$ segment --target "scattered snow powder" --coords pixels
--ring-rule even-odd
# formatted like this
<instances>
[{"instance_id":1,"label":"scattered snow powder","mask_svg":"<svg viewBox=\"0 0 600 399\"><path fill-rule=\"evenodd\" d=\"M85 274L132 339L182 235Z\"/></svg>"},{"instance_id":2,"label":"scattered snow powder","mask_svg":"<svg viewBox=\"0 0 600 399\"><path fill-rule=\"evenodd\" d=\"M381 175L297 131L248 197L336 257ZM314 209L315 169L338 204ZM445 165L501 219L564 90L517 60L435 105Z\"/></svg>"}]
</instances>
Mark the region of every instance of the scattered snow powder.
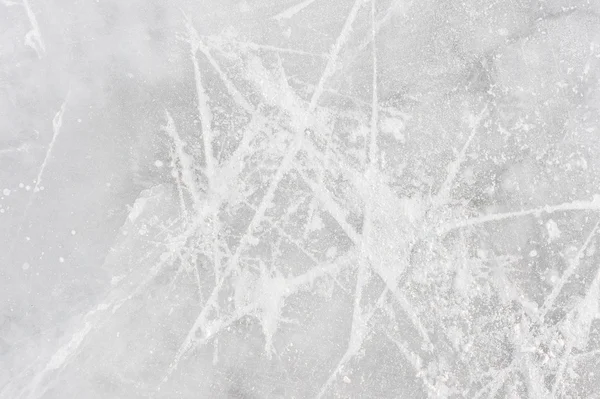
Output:
<instances>
[{"instance_id":1,"label":"scattered snow powder","mask_svg":"<svg viewBox=\"0 0 600 399\"><path fill-rule=\"evenodd\" d=\"M59 257L59 261L60 263L64 263L65 259L63 257Z\"/></svg>"},{"instance_id":2,"label":"scattered snow powder","mask_svg":"<svg viewBox=\"0 0 600 399\"><path fill-rule=\"evenodd\" d=\"M11 190L7 188L6 187L3 191L3 195L5 196L9 196L11 192Z\"/></svg>"},{"instance_id":3,"label":"scattered snow powder","mask_svg":"<svg viewBox=\"0 0 600 399\"><path fill-rule=\"evenodd\" d=\"M156 160L154 163L154 165L158 168L162 168L164 165L163 161L159 160Z\"/></svg>"},{"instance_id":4,"label":"scattered snow powder","mask_svg":"<svg viewBox=\"0 0 600 399\"><path fill-rule=\"evenodd\" d=\"M148 198L147 196L143 197L140 197L136 200L131 208L129 213L128 218L131 222L135 222L136 219L141 215L145 208Z\"/></svg>"},{"instance_id":5,"label":"scattered snow powder","mask_svg":"<svg viewBox=\"0 0 600 399\"><path fill-rule=\"evenodd\" d=\"M553 269L548 269L545 274L545 281L549 286L553 286L558 282L559 278L559 274L557 270Z\"/></svg>"},{"instance_id":6,"label":"scattered snow powder","mask_svg":"<svg viewBox=\"0 0 600 399\"><path fill-rule=\"evenodd\" d=\"M251 9L247 1L245 0L244 0L240 2L239 5L240 12L245 13L246 13L252 10Z\"/></svg>"},{"instance_id":7,"label":"scattered snow powder","mask_svg":"<svg viewBox=\"0 0 600 399\"><path fill-rule=\"evenodd\" d=\"M19 183L19 188L24 188L24 184L23 183Z\"/></svg>"},{"instance_id":8,"label":"scattered snow powder","mask_svg":"<svg viewBox=\"0 0 600 399\"><path fill-rule=\"evenodd\" d=\"M348 384L351 383L351 379L347 376L344 376L343 379L344 383Z\"/></svg>"},{"instance_id":9,"label":"scattered snow powder","mask_svg":"<svg viewBox=\"0 0 600 399\"><path fill-rule=\"evenodd\" d=\"M124 277L125 276L113 276L111 279L111 285L115 285L119 283Z\"/></svg>"},{"instance_id":10,"label":"scattered snow powder","mask_svg":"<svg viewBox=\"0 0 600 399\"><path fill-rule=\"evenodd\" d=\"M380 122L380 126L381 130L385 133L393 136L397 140L402 143L404 143L406 139L403 133L405 129L405 124L403 120L396 118L390 117L386 117L388 118L383 118Z\"/></svg>"},{"instance_id":11,"label":"scattered snow powder","mask_svg":"<svg viewBox=\"0 0 600 399\"><path fill-rule=\"evenodd\" d=\"M76 233L76 231L75 230L71 230L71 235L75 235Z\"/></svg>"},{"instance_id":12,"label":"scattered snow powder","mask_svg":"<svg viewBox=\"0 0 600 399\"><path fill-rule=\"evenodd\" d=\"M75 333L67 344L58 349L52 357L46 366L46 370L55 370L60 368L69 358L73 356L77 349L79 347L83 340L91 330L91 324L86 322L85 327Z\"/></svg>"},{"instance_id":13,"label":"scattered snow powder","mask_svg":"<svg viewBox=\"0 0 600 399\"><path fill-rule=\"evenodd\" d=\"M329 248L326 253L327 258L329 258L330 259L335 257L337 253L337 248L334 246L333 246Z\"/></svg>"},{"instance_id":14,"label":"scattered snow powder","mask_svg":"<svg viewBox=\"0 0 600 399\"><path fill-rule=\"evenodd\" d=\"M561 233L560 229L558 227L557 223L552 219L550 219L546 224L546 228L548 233L549 241L552 241L560 237Z\"/></svg>"},{"instance_id":15,"label":"scattered snow powder","mask_svg":"<svg viewBox=\"0 0 600 399\"><path fill-rule=\"evenodd\" d=\"M483 249L479 248L478 250L477 248L477 257L481 259L487 259L487 251Z\"/></svg>"},{"instance_id":16,"label":"scattered snow powder","mask_svg":"<svg viewBox=\"0 0 600 399\"><path fill-rule=\"evenodd\" d=\"M26 262L24 264L23 262L22 269L24 270L28 270L30 268L30 264Z\"/></svg>"}]
</instances>

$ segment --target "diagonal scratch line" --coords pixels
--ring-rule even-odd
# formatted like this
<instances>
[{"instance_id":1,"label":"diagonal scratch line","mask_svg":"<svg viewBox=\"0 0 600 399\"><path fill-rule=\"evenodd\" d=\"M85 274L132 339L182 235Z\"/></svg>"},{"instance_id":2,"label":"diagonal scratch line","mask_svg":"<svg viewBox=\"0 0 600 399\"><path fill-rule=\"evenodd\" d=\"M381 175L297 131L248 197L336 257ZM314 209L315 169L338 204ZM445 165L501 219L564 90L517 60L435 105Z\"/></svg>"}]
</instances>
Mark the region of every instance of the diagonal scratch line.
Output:
<instances>
[{"instance_id":1,"label":"diagonal scratch line","mask_svg":"<svg viewBox=\"0 0 600 399\"><path fill-rule=\"evenodd\" d=\"M254 106L250 104L223 70L211 54L209 49L205 47L202 43L198 43L198 48L205 56L208 60L211 65L215 70L223 82L228 93L239 106L244 109L247 113L251 114L255 114L257 111Z\"/></svg>"},{"instance_id":2,"label":"diagonal scratch line","mask_svg":"<svg viewBox=\"0 0 600 399\"><path fill-rule=\"evenodd\" d=\"M339 361L335 368L330 374L328 378L322 386L316 397L318 399L322 398L325 394L330 386L341 372L347 363L355 357L361 348L368 332L366 327L371 318L369 314L365 319L360 306L360 302L362 298L362 291L367 282L368 278L366 269L364 255L361 255L357 272L357 278L354 299L354 303L352 323L347 350Z\"/></svg>"},{"instance_id":3,"label":"diagonal scratch line","mask_svg":"<svg viewBox=\"0 0 600 399\"><path fill-rule=\"evenodd\" d=\"M435 393L437 390L435 386L428 380L427 374L422 367L423 361L421 357L418 354L411 351L408 346L410 346L405 342L401 342L393 337L389 332L386 332L387 339L392 342L403 356L411 365L416 373L417 376L422 380L423 384L431 393Z\"/></svg>"},{"instance_id":4,"label":"diagonal scratch line","mask_svg":"<svg viewBox=\"0 0 600 399\"><path fill-rule=\"evenodd\" d=\"M193 26L191 19L186 13L182 11L183 16L186 21L188 32L192 34L194 38L194 44L197 50L201 51L215 70L223 82L229 95L233 98L235 102L247 112L254 115L256 113L256 109L250 104L240 92L210 53L210 49L200 40L200 37Z\"/></svg>"},{"instance_id":5,"label":"diagonal scratch line","mask_svg":"<svg viewBox=\"0 0 600 399\"><path fill-rule=\"evenodd\" d=\"M287 174L296 155L302 147L304 133L298 132L295 136L293 141L288 148L261 202L237 248L228 265L197 318L190 329L168 370L163 382L167 380L174 370L185 353L193 347L196 333L205 323L208 314L216 304L221 289L226 279L236 267L241 253L246 247L251 239L254 231L260 224L266 211L271 204L275 193L283 177ZM309 105L309 114L315 110L319 99L323 92L324 84L335 72L337 60L341 49L347 40L353 22L364 0L356 0L332 51L327 65Z\"/></svg>"},{"instance_id":6,"label":"diagonal scratch line","mask_svg":"<svg viewBox=\"0 0 600 399\"><path fill-rule=\"evenodd\" d=\"M378 298L375 306L365 315L360 314L360 308L358 295L355 295L355 304L353 314L353 319L351 333L349 340L348 347L346 351L322 387L316 398L320 398L325 394L328 388L343 369L343 367L357 355L361 348L370 330L367 326L377 310L384 308L384 302L386 297L389 292L389 288L385 287ZM362 289L364 282L358 275L357 278L357 288L361 288L359 293L362 297ZM361 267L359 263L359 269L357 272L360 274ZM363 266L362 271L366 270Z\"/></svg>"},{"instance_id":7,"label":"diagonal scratch line","mask_svg":"<svg viewBox=\"0 0 600 399\"><path fill-rule=\"evenodd\" d=\"M489 382L478 391L473 397L474 399L478 399L481 397L489 390L490 394L489 395L490 398L494 398L497 392L501 387L512 372L514 366L514 362L508 366L497 373L490 382Z\"/></svg>"},{"instance_id":8,"label":"diagonal scratch line","mask_svg":"<svg viewBox=\"0 0 600 399\"><path fill-rule=\"evenodd\" d=\"M279 20L285 19L289 19L309 6L317 0L306 0L294 6L287 9L272 17L272 19Z\"/></svg>"},{"instance_id":9,"label":"diagonal scratch line","mask_svg":"<svg viewBox=\"0 0 600 399\"><path fill-rule=\"evenodd\" d=\"M23 212L23 221L19 225L17 231L14 236L15 238L12 243L9 252L11 254L14 250L23 228L23 224L26 220L37 193L40 189L40 186L45 169L50 158L55 144L60 133L63 121L63 117L70 94L70 88L59 110L55 115L52 122L53 126L53 136L47 150L43 161L38 172L35 182L36 182L33 191L28 200Z\"/></svg>"},{"instance_id":10,"label":"diagonal scratch line","mask_svg":"<svg viewBox=\"0 0 600 399\"><path fill-rule=\"evenodd\" d=\"M314 266L315 265L319 264L318 258L317 260L314 255L310 254L307 250L299 241L300 240L295 239L289 234L285 230L282 226L281 226L279 222L275 222L265 219L268 224L291 243L309 259L313 262ZM256 212L256 210L251 204L246 201L242 201L246 206Z\"/></svg>"},{"instance_id":11,"label":"diagonal scratch line","mask_svg":"<svg viewBox=\"0 0 600 399\"><path fill-rule=\"evenodd\" d=\"M330 263L326 263L320 262L306 272L302 274L288 279L288 286L293 290L298 290L307 285L312 285L314 281L325 276L333 277L337 273L351 263L351 256L343 255L338 258L334 261Z\"/></svg>"},{"instance_id":12,"label":"diagonal scratch line","mask_svg":"<svg viewBox=\"0 0 600 399\"><path fill-rule=\"evenodd\" d=\"M597 269L595 277L590 285L584 298L572 312L576 309L578 314L577 317L580 320L576 323L581 324L581 317L586 318L591 316L592 320L596 318L596 315L588 315L592 309L585 309L589 306L591 301L593 304L593 312L597 312L598 308L597 304L598 298L598 293L600 282L600 268ZM562 356L552 389L552 395L555 396L564 379L565 369L568 363L573 360L571 355L577 339L580 334L575 331L568 338L566 347ZM595 226L582 248L578 253L577 260L583 254L584 248L588 246L591 237L596 231L600 222L600 220Z\"/></svg>"},{"instance_id":13,"label":"diagonal scratch line","mask_svg":"<svg viewBox=\"0 0 600 399\"><path fill-rule=\"evenodd\" d=\"M447 201L451 190L455 180L465 159L466 153L478 131L481 122L488 107L487 103L482 111L477 116L472 123L471 132L469 136L455 160L448 165L448 173L434 201L438 205Z\"/></svg>"},{"instance_id":14,"label":"diagonal scratch line","mask_svg":"<svg viewBox=\"0 0 600 399\"><path fill-rule=\"evenodd\" d=\"M193 201L194 209L197 215L201 213L203 204L201 191L197 185L194 171L193 158L186 153L184 148L186 144L180 137L177 131L174 120L168 110L165 110L165 116L167 124L162 128L163 132L170 137L173 142L174 150L181 167L181 180L188 190Z\"/></svg>"},{"instance_id":15,"label":"diagonal scratch line","mask_svg":"<svg viewBox=\"0 0 600 399\"><path fill-rule=\"evenodd\" d=\"M325 84L333 75L336 71L339 54L347 41L354 22L360 9L364 2L364 0L356 0L349 14L329 56L328 62L310 101L309 112L313 112L315 110L319 100L323 93Z\"/></svg>"},{"instance_id":16,"label":"diagonal scratch line","mask_svg":"<svg viewBox=\"0 0 600 399\"><path fill-rule=\"evenodd\" d=\"M74 333L68 343L65 344L58 349L50 359L42 371L36 374L36 375L25 390L29 391L28 398L38 398L43 396L49 387L44 387L40 389L40 386L47 375L51 373L64 368L78 353L82 344L89 333L92 329L91 323L86 322L83 328Z\"/></svg>"},{"instance_id":17,"label":"diagonal scratch line","mask_svg":"<svg viewBox=\"0 0 600 399\"><path fill-rule=\"evenodd\" d=\"M180 173L177 169L178 159L175 149L171 147L170 151L171 165L172 173L174 177L176 183L178 194L179 201L180 205L180 210L181 216L185 219L186 225L190 224L189 216L184 195L183 188L183 184L181 178Z\"/></svg>"},{"instance_id":18,"label":"diagonal scratch line","mask_svg":"<svg viewBox=\"0 0 600 399\"><path fill-rule=\"evenodd\" d=\"M551 214L556 212L579 211L600 211L600 195L597 193L592 201L585 201L577 200L570 202L551 206L547 206L519 211L494 214L485 215L451 223L439 227L436 232L439 236L454 230L492 222L496 222L508 219L516 218L524 216L534 215L538 216L544 213Z\"/></svg>"},{"instance_id":19,"label":"diagonal scratch line","mask_svg":"<svg viewBox=\"0 0 600 399\"><path fill-rule=\"evenodd\" d=\"M557 397L556 394L559 387L562 383L564 376L565 369L568 362L573 349L573 339L569 339L563 354L560 360L559 368L558 368L553 386L552 387L552 393L551 391L553 397Z\"/></svg>"},{"instance_id":20,"label":"diagonal scratch line","mask_svg":"<svg viewBox=\"0 0 600 399\"><path fill-rule=\"evenodd\" d=\"M317 263L317 265L306 272L300 275L286 279L286 286L290 289L284 295L285 299L305 286L313 284L315 280L327 276L331 277L338 272L349 263L347 257L341 257L334 262L330 264ZM230 316L224 319L210 325L207 329L205 336L194 341L195 345L203 345L215 337L227 327L244 317L253 315L260 307L255 303L246 306L236 311Z\"/></svg>"},{"instance_id":21,"label":"diagonal scratch line","mask_svg":"<svg viewBox=\"0 0 600 399\"><path fill-rule=\"evenodd\" d=\"M42 39L38 23L36 17L31 8L28 0L22 0L25 9L30 23L32 28L32 30L26 34L25 40L26 44L33 48L36 52L39 58L41 58L43 53L45 53L45 46Z\"/></svg>"},{"instance_id":22,"label":"diagonal scratch line","mask_svg":"<svg viewBox=\"0 0 600 399\"><path fill-rule=\"evenodd\" d=\"M587 237L584 243L580 248L573 259L569 263L568 267L562 275L560 280L555 284L553 289L549 296L546 299L542 307L540 316L542 319L552 307L564 286L579 266L582 257L592 240L592 239L596 234L600 225L600 220L598 220Z\"/></svg>"},{"instance_id":23,"label":"diagonal scratch line","mask_svg":"<svg viewBox=\"0 0 600 399\"><path fill-rule=\"evenodd\" d=\"M311 190L322 205L338 224L353 243L359 244L361 240L360 236L353 227L347 222L344 210L338 206L338 204L331 198L326 190L319 185L312 182L303 172L296 168L296 171Z\"/></svg>"},{"instance_id":24,"label":"diagonal scratch line","mask_svg":"<svg viewBox=\"0 0 600 399\"><path fill-rule=\"evenodd\" d=\"M360 350L369 331L367 326L377 310L384 308L383 303L388 293L391 292L400 305L407 314L425 341L429 344L432 344L424 327L412 309L407 299L398 293L396 288L390 286L384 277L380 276L386 284L378 299L374 308L368 314L363 315L360 309L360 302L362 298L362 291L367 282L367 266L368 260L363 248L361 252L357 273L358 273L355 294L355 299L351 332L348 347L346 351L322 387L316 398L322 398L329 387L337 377L345 365L355 357Z\"/></svg>"},{"instance_id":25,"label":"diagonal scratch line","mask_svg":"<svg viewBox=\"0 0 600 399\"><path fill-rule=\"evenodd\" d=\"M208 101L208 95L202 83L202 76L197 58L197 54L200 44L200 40L197 32L193 26L191 21L188 17L186 24L193 66L197 98L198 117L201 122L203 143L208 184L208 192L213 196L215 174L216 161L213 152L213 139L212 124L213 116ZM218 235L219 237L219 222L218 207L214 206L211 210L211 215L212 219L211 223L211 243L215 276L219 276L221 266L219 254ZM196 267L194 268L199 285L199 275ZM203 296L201 290L199 295Z\"/></svg>"},{"instance_id":26,"label":"diagonal scratch line","mask_svg":"<svg viewBox=\"0 0 600 399\"><path fill-rule=\"evenodd\" d=\"M402 309L408 316L410 320L421 337L426 343L431 348L432 342L426 329L421 321L417 313L413 308L413 306L406 297L399 291L397 287L393 287L388 284L382 275L378 273L379 276L383 279L386 285Z\"/></svg>"},{"instance_id":27,"label":"diagonal scratch line","mask_svg":"<svg viewBox=\"0 0 600 399\"><path fill-rule=\"evenodd\" d=\"M66 97L59 110L55 115L52 122L53 128L53 136L51 141L48 147L45 157L37 175L36 179L36 183L34 187L34 193L39 191L39 189L45 169L50 158L52 151L60 133L63 121L63 115L70 95L70 91Z\"/></svg>"},{"instance_id":28,"label":"diagonal scratch line","mask_svg":"<svg viewBox=\"0 0 600 399\"><path fill-rule=\"evenodd\" d=\"M394 0L386 12L384 16L376 21L375 28L375 32L378 33L384 28L386 24L390 22L394 16L399 14L399 11L405 11L401 10L402 4L400 3L404 3L404 0ZM364 41L360 43L356 49L356 53L359 54L371 43L375 36L371 35L366 37Z\"/></svg>"},{"instance_id":29,"label":"diagonal scratch line","mask_svg":"<svg viewBox=\"0 0 600 399\"><path fill-rule=\"evenodd\" d=\"M362 245L363 239L356 231L346 220L345 213L328 194L327 190L318 184L313 183L300 169L295 169L313 192L319 201L334 219L353 243L358 246ZM378 269L374 270L386 285L386 286L405 313L407 314L410 320L423 339L429 344L432 344L427 331L407 298L382 275ZM363 229L363 235L368 236L370 229L370 211L369 207L365 207L365 221ZM368 251L368 248L363 248L364 251Z\"/></svg>"},{"instance_id":30,"label":"diagonal scratch line","mask_svg":"<svg viewBox=\"0 0 600 399\"><path fill-rule=\"evenodd\" d=\"M162 260L151 269L150 268L148 275L139 283L128 281L127 286L133 286L133 290L127 290L124 292L117 290L110 291L104 299L101 306L87 312L83 318L85 322L72 334L68 342L57 349L47 361L44 361L43 369L37 372L27 387L21 390L20 398L28 391L28 398L36 398L43 397L52 384L56 382L58 374L65 368L71 364L81 351L81 347L85 344L86 338L92 330L98 330L108 322L112 317L125 303L141 293L152 280L157 276L168 262ZM145 261L150 257L150 253L141 260ZM5 388L0 393L4 393Z\"/></svg>"},{"instance_id":31,"label":"diagonal scratch line","mask_svg":"<svg viewBox=\"0 0 600 399\"><path fill-rule=\"evenodd\" d=\"M290 146L268 188L266 193L261 202L235 252L229 261L228 265L215 286L210 296L199 315L190 329L173 362L169 367L167 374L163 380L165 382L176 368L178 363L186 352L193 347L196 333L205 324L207 316L212 309L217 306L217 298L226 279L232 272L238 264L239 259L242 252L246 248L250 241L256 228L260 225L266 211L269 208L274 197L275 192L284 176L288 171L293 158L300 148L300 140L295 140Z\"/></svg>"},{"instance_id":32,"label":"diagonal scratch line","mask_svg":"<svg viewBox=\"0 0 600 399\"><path fill-rule=\"evenodd\" d=\"M372 49L372 109L370 146L369 149L369 159L371 164L375 165L377 160L377 145L378 123L379 114L378 85L377 62L376 34L375 17L375 0L371 0L371 10L372 38L373 40Z\"/></svg>"},{"instance_id":33,"label":"diagonal scratch line","mask_svg":"<svg viewBox=\"0 0 600 399\"><path fill-rule=\"evenodd\" d=\"M186 28L188 32L188 40L190 47L190 54L193 66L197 101L197 107L198 117L201 123L204 148L205 155L206 171L209 189L213 186L212 182L215 170L213 151L212 136L212 114L208 102L208 97L202 81L202 76L196 54L199 46L199 39L197 31L193 27L190 19L188 18L186 24Z\"/></svg>"},{"instance_id":34,"label":"diagonal scratch line","mask_svg":"<svg viewBox=\"0 0 600 399\"><path fill-rule=\"evenodd\" d=\"M281 47L270 45L256 43L248 41L243 41L228 39L224 42L230 44L243 48L246 48L254 50L263 50L281 53L285 53L315 57L325 58L329 57L327 53L317 53L289 48ZM218 37L202 35L200 37L209 41L208 46L218 49L223 45L224 40Z\"/></svg>"},{"instance_id":35,"label":"diagonal scratch line","mask_svg":"<svg viewBox=\"0 0 600 399\"><path fill-rule=\"evenodd\" d=\"M359 98L352 96L348 94L344 94L340 92L330 88L324 90L327 93L341 98L346 99L358 106L371 106L371 104ZM296 76L291 76L290 81L303 86L308 90L314 90L316 86L313 84L301 79ZM353 114L348 113L347 117L356 118L356 113L351 113ZM339 113L343 115L343 111Z\"/></svg>"},{"instance_id":36,"label":"diagonal scratch line","mask_svg":"<svg viewBox=\"0 0 600 399\"><path fill-rule=\"evenodd\" d=\"M15 147L11 147L0 149L0 155L6 154L10 154L18 152L27 152L29 149L29 144L27 143L22 143Z\"/></svg>"}]
</instances>

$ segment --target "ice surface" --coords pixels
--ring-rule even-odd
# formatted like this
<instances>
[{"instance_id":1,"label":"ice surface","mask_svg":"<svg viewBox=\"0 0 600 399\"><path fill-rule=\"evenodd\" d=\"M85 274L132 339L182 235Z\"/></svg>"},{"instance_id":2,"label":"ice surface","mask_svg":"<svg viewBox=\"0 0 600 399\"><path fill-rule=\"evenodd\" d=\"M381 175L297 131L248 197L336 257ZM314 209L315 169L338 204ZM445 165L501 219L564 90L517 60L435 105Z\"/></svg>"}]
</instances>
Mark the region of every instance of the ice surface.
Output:
<instances>
[{"instance_id":1,"label":"ice surface","mask_svg":"<svg viewBox=\"0 0 600 399\"><path fill-rule=\"evenodd\" d=\"M600 0L423 1L397 0L112 0L71 2L62 0L2 0L0 8L0 398L594 398L600 398L600 252Z\"/></svg>"}]
</instances>

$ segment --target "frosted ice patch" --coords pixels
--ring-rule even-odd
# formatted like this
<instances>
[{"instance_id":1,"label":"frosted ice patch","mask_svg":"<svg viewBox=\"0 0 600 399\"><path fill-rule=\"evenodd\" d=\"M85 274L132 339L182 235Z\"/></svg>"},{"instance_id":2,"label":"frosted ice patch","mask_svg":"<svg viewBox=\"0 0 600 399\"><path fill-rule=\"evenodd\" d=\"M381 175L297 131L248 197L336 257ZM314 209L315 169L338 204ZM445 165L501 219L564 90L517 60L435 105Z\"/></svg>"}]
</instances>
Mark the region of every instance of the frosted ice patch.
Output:
<instances>
[{"instance_id":1,"label":"frosted ice patch","mask_svg":"<svg viewBox=\"0 0 600 399\"><path fill-rule=\"evenodd\" d=\"M330 247L326 252L326 257L330 259L335 257L337 253L337 248L335 247Z\"/></svg>"},{"instance_id":2,"label":"frosted ice patch","mask_svg":"<svg viewBox=\"0 0 600 399\"><path fill-rule=\"evenodd\" d=\"M148 200L148 197L141 197L137 199L136 200L131 208L128 218L131 222L135 222L136 219L141 215L144 210L145 207Z\"/></svg>"},{"instance_id":3,"label":"frosted ice patch","mask_svg":"<svg viewBox=\"0 0 600 399\"><path fill-rule=\"evenodd\" d=\"M557 270L555 269L548 269L545 274L545 282L550 286L552 286L556 284L559 280L559 274Z\"/></svg>"},{"instance_id":4,"label":"frosted ice patch","mask_svg":"<svg viewBox=\"0 0 600 399\"><path fill-rule=\"evenodd\" d=\"M556 222L552 219L551 219L546 223L546 227L548 234L548 241L552 241L560 237L561 233L561 232Z\"/></svg>"},{"instance_id":5,"label":"frosted ice patch","mask_svg":"<svg viewBox=\"0 0 600 399\"><path fill-rule=\"evenodd\" d=\"M535 250L531 250L529 253L529 256L532 257L536 257L538 254L539 253Z\"/></svg>"},{"instance_id":6,"label":"frosted ice patch","mask_svg":"<svg viewBox=\"0 0 600 399\"><path fill-rule=\"evenodd\" d=\"M70 341L64 346L60 348L55 353L46 366L46 370L53 370L57 369L63 365L67 360L69 358L75 354L75 352L82 342L83 340L91 330L91 323L86 323L84 328L79 331L73 335Z\"/></svg>"},{"instance_id":7,"label":"frosted ice patch","mask_svg":"<svg viewBox=\"0 0 600 399\"><path fill-rule=\"evenodd\" d=\"M246 0L244 0L239 3L239 8L240 12L246 13L252 10L251 9L251 8Z\"/></svg>"},{"instance_id":8,"label":"frosted ice patch","mask_svg":"<svg viewBox=\"0 0 600 399\"><path fill-rule=\"evenodd\" d=\"M111 279L111 285L117 285L122 279L123 281L124 276L113 276Z\"/></svg>"},{"instance_id":9,"label":"frosted ice patch","mask_svg":"<svg viewBox=\"0 0 600 399\"><path fill-rule=\"evenodd\" d=\"M405 125L404 121L398 118L392 117L387 117L380 120L380 125L382 132L393 136L397 140L404 144L405 141L405 135L402 133L405 129Z\"/></svg>"}]
</instances>

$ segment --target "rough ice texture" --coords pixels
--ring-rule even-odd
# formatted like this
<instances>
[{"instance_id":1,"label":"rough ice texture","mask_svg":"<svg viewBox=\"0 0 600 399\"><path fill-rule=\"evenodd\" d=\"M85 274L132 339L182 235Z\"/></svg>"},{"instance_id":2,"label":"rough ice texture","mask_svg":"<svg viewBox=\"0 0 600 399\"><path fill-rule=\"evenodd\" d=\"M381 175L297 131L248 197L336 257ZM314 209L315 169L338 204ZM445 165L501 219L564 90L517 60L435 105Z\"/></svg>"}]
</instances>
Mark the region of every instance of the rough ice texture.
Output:
<instances>
[{"instance_id":1,"label":"rough ice texture","mask_svg":"<svg viewBox=\"0 0 600 399\"><path fill-rule=\"evenodd\" d=\"M600 42L600 0L241 0L127 0L77 1L1 0L0 9L0 399L71 398L600 398Z\"/></svg>"}]
</instances>

